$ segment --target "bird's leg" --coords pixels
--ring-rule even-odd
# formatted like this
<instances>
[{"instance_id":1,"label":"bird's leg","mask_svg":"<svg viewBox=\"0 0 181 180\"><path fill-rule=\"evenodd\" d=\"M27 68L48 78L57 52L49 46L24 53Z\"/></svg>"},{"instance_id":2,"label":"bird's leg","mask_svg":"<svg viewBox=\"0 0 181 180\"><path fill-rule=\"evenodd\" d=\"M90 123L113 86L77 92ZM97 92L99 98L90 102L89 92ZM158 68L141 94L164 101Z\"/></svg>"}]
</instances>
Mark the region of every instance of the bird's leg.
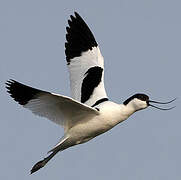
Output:
<instances>
[{"instance_id":1,"label":"bird's leg","mask_svg":"<svg viewBox=\"0 0 181 180\"><path fill-rule=\"evenodd\" d=\"M31 170L31 174L37 171L41 168L45 166L49 160L50 160L60 151L53 151L49 156L40 161L35 164Z\"/></svg>"},{"instance_id":2,"label":"bird's leg","mask_svg":"<svg viewBox=\"0 0 181 180\"><path fill-rule=\"evenodd\" d=\"M68 136L64 136L66 137L63 137L59 143L51 150L47 153L53 152L51 154L42 160L36 163L31 170L31 174L37 171L41 168L45 166L49 160L50 160L60 151L62 151L71 146L68 142L68 145L66 139L67 141L69 137Z\"/></svg>"}]
</instances>

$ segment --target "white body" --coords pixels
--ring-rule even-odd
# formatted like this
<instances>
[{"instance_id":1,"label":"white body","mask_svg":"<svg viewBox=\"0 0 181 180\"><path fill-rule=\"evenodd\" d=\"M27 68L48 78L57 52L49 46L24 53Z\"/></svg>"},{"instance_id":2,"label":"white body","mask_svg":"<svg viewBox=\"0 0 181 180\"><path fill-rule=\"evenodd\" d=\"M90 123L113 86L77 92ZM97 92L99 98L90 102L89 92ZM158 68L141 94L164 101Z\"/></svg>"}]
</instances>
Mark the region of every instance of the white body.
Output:
<instances>
[{"instance_id":1,"label":"white body","mask_svg":"<svg viewBox=\"0 0 181 180\"><path fill-rule=\"evenodd\" d=\"M99 113L95 116L88 118L86 118L86 120L83 118L79 120L79 123L70 128L66 133L66 135L62 139L66 139L63 144L62 141L55 146L56 147L51 150L55 150L57 147L61 149L65 149L71 146L79 144L84 143L101 134L109 130L118 124L125 120L132 114L135 112L135 109L130 106L126 106L122 104L117 104L113 102L109 101L107 101L95 107L99 109Z\"/></svg>"},{"instance_id":2,"label":"white body","mask_svg":"<svg viewBox=\"0 0 181 180\"><path fill-rule=\"evenodd\" d=\"M129 115L125 113L124 112L124 105L119 105L115 103L108 101L107 101L96 107L99 109L99 115L92 117L90 117L90 119L79 121L79 124L75 125L75 126L68 130L67 135L69 138L71 143L76 144L83 143L109 130L119 123L123 121L128 118ZM111 108L111 112L110 110Z\"/></svg>"}]
</instances>

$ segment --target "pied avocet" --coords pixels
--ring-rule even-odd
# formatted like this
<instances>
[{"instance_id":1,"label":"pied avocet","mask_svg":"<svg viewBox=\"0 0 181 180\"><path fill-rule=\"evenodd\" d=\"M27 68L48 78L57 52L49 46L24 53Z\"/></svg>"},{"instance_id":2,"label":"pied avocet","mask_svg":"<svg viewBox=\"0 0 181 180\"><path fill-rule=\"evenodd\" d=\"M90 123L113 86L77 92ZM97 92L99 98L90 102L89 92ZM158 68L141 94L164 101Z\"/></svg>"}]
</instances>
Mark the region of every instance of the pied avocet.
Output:
<instances>
[{"instance_id":1,"label":"pied avocet","mask_svg":"<svg viewBox=\"0 0 181 180\"><path fill-rule=\"evenodd\" d=\"M64 135L58 144L53 149L49 151L51 154L34 165L31 171L33 173L43 167L57 153L77 144L84 143L101 134L109 130L126 119L135 112L146 108L150 106L163 110L168 110L173 108L168 108L166 109L155 106L149 103L167 104L172 102L176 99L165 103L161 102L151 101L147 95L139 93L130 97L121 104L114 103L108 99L104 86L104 61L97 43L91 31L79 14L75 12L75 16L71 15L68 21L69 26L66 28L67 32L66 36L65 51L68 69L69 70L70 78L71 92L72 98L61 95L48 92L30 87L20 83L14 80L10 80L6 83L8 91L13 99L26 108L27 108L37 115L45 117L64 127Z\"/></svg>"}]
</instances>

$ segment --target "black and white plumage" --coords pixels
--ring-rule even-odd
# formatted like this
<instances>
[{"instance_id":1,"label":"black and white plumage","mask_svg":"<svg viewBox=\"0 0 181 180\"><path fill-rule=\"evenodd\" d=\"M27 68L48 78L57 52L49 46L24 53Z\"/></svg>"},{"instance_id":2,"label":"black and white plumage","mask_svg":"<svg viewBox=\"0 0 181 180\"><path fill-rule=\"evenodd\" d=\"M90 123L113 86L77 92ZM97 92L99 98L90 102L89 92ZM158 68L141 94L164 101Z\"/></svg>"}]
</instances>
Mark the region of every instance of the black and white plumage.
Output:
<instances>
[{"instance_id":1,"label":"black and white plumage","mask_svg":"<svg viewBox=\"0 0 181 180\"><path fill-rule=\"evenodd\" d=\"M104 61L97 43L92 33L87 25L81 17L76 12L74 16L70 16L72 20L68 20L69 27L66 28L67 32L66 37L67 42L65 44L65 50L66 58L70 75L70 79L71 93L72 97L77 100L90 106L94 104L99 100L103 98L107 98L106 92L104 86Z\"/></svg>"},{"instance_id":2,"label":"black and white plumage","mask_svg":"<svg viewBox=\"0 0 181 180\"><path fill-rule=\"evenodd\" d=\"M65 96L44 91L22 84L14 80L7 81L6 86L8 92L14 100L24 107L32 111L34 114L45 117L57 124L61 125L64 129L64 135L61 140L53 149L48 152L52 153L47 157L34 165L31 171L33 173L43 167L56 153L72 146L86 142L99 135L109 130L126 119L135 112L150 106L165 110L169 109L160 108L150 104L151 103L155 103L166 104L172 102L173 100L169 102L163 103L149 100L148 96L144 94L136 94L127 99L123 104L119 104L109 101L104 86L104 61L97 43L91 31L79 14L75 12L75 16L70 16L71 19L68 22L67 32L66 36L65 51L68 69L69 69L71 90L72 98Z\"/></svg>"},{"instance_id":3,"label":"black and white plumage","mask_svg":"<svg viewBox=\"0 0 181 180\"><path fill-rule=\"evenodd\" d=\"M51 120L55 123L64 127L65 132L77 123L80 119L80 114L83 116L90 115L90 116L98 114L97 110L79 102L71 98L48 92L36 89L25 85L13 80L11 80L6 82L8 91L11 95L11 97L21 105L23 105L23 107L27 108L33 112L34 114L45 117Z\"/></svg>"}]
</instances>

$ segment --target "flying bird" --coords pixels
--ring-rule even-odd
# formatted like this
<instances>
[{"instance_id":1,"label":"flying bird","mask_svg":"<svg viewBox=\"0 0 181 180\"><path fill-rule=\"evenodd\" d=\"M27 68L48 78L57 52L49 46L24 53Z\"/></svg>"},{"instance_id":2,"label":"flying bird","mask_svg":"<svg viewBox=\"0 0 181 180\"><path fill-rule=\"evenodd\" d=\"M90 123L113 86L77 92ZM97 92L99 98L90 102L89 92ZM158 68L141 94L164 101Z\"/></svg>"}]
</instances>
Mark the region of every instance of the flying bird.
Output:
<instances>
[{"instance_id":1,"label":"flying bird","mask_svg":"<svg viewBox=\"0 0 181 180\"><path fill-rule=\"evenodd\" d=\"M121 104L118 104L109 100L104 85L104 60L97 43L91 31L88 26L76 11L75 14L70 16L66 29L67 33L66 32L65 54L70 77L71 97L64 96L59 94L52 93L31 87L11 79L6 82L6 87L11 97L25 108L29 109L35 114L49 119L55 123L62 126L64 129L64 135L58 144L49 151L50 154L47 157L35 164L31 170L31 174L35 172L46 165L48 161L54 157L57 153L66 149L72 146L84 143L109 130L126 119L135 112L146 108L149 106L163 110L169 110L173 108L163 108L153 105L153 103L162 104L167 104L173 102L175 99L168 102L159 102L150 100L148 95L142 93L138 93L130 97Z\"/></svg>"}]
</instances>

